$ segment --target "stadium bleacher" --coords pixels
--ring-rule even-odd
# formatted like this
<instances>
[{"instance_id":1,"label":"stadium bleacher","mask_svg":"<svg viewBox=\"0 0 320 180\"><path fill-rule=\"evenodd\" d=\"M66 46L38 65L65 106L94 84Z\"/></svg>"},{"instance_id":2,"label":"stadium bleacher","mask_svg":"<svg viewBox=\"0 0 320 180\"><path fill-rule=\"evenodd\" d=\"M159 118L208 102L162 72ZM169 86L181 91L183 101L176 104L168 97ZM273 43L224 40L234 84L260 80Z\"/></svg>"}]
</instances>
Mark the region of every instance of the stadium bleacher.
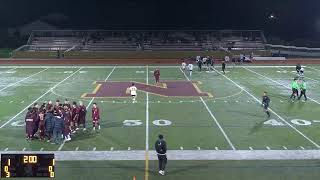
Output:
<instances>
[{"instance_id":1,"label":"stadium bleacher","mask_svg":"<svg viewBox=\"0 0 320 180\"><path fill-rule=\"evenodd\" d=\"M234 31L230 30L226 31L147 31L116 31L94 30L83 31L69 30L58 30L54 31L33 31L31 34L27 44L17 49L23 51L54 51L58 50L65 51L128 51L203 51L214 50L222 48L233 50L263 50L265 47L265 39L262 31L255 30L249 31Z\"/></svg>"}]
</instances>

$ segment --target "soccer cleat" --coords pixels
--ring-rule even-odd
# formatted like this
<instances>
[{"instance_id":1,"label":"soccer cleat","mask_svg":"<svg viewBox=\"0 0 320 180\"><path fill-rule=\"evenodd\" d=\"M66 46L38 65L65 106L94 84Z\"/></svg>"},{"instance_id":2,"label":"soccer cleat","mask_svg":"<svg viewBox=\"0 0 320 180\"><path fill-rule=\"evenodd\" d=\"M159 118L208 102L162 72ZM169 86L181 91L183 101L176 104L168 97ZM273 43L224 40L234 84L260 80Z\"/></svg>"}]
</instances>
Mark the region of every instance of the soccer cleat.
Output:
<instances>
[{"instance_id":1,"label":"soccer cleat","mask_svg":"<svg viewBox=\"0 0 320 180\"><path fill-rule=\"evenodd\" d=\"M99 124L98 128L100 131L101 128Z\"/></svg>"},{"instance_id":2,"label":"soccer cleat","mask_svg":"<svg viewBox=\"0 0 320 180\"><path fill-rule=\"evenodd\" d=\"M165 172L162 170L160 170L159 173L160 174L163 176L165 175Z\"/></svg>"},{"instance_id":3,"label":"soccer cleat","mask_svg":"<svg viewBox=\"0 0 320 180\"><path fill-rule=\"evenodd\" d=\"M95 129L97 128L93 127L93 131L97 130Z\"/></svg>"}]
</instances>

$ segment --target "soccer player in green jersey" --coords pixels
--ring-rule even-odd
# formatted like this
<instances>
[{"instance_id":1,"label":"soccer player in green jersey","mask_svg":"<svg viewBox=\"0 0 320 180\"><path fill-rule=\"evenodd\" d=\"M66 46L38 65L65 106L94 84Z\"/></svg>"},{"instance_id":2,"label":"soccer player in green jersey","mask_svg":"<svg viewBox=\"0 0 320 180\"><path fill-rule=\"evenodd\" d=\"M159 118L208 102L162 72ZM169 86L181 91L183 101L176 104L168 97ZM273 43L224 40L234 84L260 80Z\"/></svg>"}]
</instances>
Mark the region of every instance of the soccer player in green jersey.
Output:
<instances>
[{"instance_id":1,"label":"soccer player in green jersey","mask_svg":"<svg viewBox=\"0 0 320 180\"><path fill-rule=\"evenodd\" d=\"M291 85L292 89L292 93L290 97L291 101L294 102L296 97L298 97L299 92L298 94L299 85L296 78L292 81Z\"/></svg>"},{"instance_id":2,"label":"soccer player in green jersey","mask_svg":"<svg viewBox=\"0 0 320 180\"><path fill-rule=\"evenodd\" d=\"M301 93L300 91L300 95L298 99L299 100L300 100L303 94L304 98L304 101L307 101L306 90L306 82L307 81L304 80L300 81L299 86Z\"/></svg>"}]
</instances>

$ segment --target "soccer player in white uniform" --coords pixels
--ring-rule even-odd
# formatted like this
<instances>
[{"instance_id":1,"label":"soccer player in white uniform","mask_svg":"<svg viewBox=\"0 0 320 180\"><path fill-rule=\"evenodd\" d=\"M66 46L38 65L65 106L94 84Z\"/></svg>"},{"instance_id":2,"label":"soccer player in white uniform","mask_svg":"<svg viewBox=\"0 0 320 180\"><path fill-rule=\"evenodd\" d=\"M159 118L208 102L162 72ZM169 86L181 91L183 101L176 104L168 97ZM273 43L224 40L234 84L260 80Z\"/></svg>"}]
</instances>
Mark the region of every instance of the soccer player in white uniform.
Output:
<instances>
[{"instance_id":1,"label":"soccer player in white uniform","mask_svg":"<svg viewBox=\"0 0 320 180\"><path fill-rule=\"evenodd\" d=\"M224 60L225 60L226 63L229 63L230 59L230 57L229 56L225 56Z\"/></svg>"},{"instance_id":2,"label":"soccer player in white uniform","mask_svg":"<svg viewBox=\"0 0 320 180\"><path fill-rule=\"evenodd\" d=\"M187 64L186 63L184 60L181 65L182 70L185 71L186 69Z\"/></svg>"},{"instance_id":3,"label":"soccer player in white uniform","mask_svg":"<svg viewBox=\"0 0 320 180\"><path fill-rule=\"evenodd\" d=\"M130 92L131 95L133 99L133 103L134 103L138 102L136 101L137 93L137 89L134 83L131 84L133 85L129 88Z\"/></svg>"},{"instance_id":4,"label":"soccer player in white uniform","mask_svg":"<svg viewBox=\"0 0 320 180\"><path fill-rule=\"evenodd\" d=\"M191 63L189 64L188 65L189 72L189 76L191 79L193 68L193 64Z\"/></svg>"}]
</instances>

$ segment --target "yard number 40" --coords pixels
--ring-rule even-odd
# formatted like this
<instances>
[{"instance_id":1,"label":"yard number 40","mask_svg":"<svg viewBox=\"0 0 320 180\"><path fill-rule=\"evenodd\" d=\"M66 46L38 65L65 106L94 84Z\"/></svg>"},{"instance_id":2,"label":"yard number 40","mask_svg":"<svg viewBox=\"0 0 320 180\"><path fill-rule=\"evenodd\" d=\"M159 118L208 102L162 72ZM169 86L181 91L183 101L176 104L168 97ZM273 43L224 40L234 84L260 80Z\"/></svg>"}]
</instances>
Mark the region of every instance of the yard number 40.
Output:
<instances>
[{"instance_id":1,"label":"yard number 40","mask_svg":"<svg viewBox=\"0 0 320 180\"><path fill-rule=\"evenodd\" d=\"M300 126L307 126L312 125L312 122L307 120L299 119L292 119L291 122L292 124ZM264 122L265 125L278 126L282 126L286 125L282 122L278 121L274 119L271 119Z\"/></svg>"}]
</instances>

